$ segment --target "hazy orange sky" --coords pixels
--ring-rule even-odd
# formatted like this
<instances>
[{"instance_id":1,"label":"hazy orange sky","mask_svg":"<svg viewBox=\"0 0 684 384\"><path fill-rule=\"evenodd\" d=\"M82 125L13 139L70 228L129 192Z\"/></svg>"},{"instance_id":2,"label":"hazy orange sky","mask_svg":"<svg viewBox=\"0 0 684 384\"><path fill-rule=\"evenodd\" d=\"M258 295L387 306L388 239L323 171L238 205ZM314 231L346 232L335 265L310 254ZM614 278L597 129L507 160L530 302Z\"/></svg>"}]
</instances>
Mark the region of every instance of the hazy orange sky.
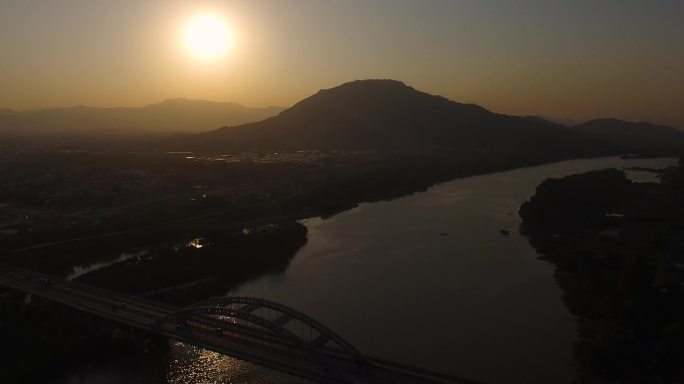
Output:
<instances>
[{"instance_id":1,"label":"hazy orange sky","mask_svg":"<svg viewBox=\"0 0 684 384\"><path fill-rule=\"evenodd\" d=\"M476 103L498 112L584 119L607 116L684 126L684 1L678 0L516 0L347 0L343 1L299 0L191 1L169 0L73 0L47 1L3 0L0 5L0 107L27 109L69 105L124 106L144 105L175 97L230 101L252 106L288 106L322 88L328 88L353 79L390 78L401 80L416 88L460 101ZM193 57L183 45L182 30L191 18L206 11L226 19L233 33L233 45L221 60L205 61Z\"/></svg>"}]
</instances>

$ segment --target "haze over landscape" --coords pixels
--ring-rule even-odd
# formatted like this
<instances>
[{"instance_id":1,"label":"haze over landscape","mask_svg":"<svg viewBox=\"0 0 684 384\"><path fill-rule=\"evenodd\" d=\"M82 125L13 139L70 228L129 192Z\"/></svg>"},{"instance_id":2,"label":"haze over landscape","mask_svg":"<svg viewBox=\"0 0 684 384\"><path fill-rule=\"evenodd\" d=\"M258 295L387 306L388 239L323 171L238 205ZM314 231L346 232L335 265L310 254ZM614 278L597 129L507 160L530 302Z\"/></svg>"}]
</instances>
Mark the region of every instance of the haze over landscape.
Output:
<instances>
[{"instance_id":1,"label":"haze over landscape","mask_svg":"<svg viewBox=\"0 0 684 384\"><path fill-rule=\"evenodd\" d=\"M6 353L0 356L0 383L116 384L323 383L457 384L478 382L684 383L684 74L684 4L680 1L441 0L415 1L212 0L88 1L33 2L9 0L0 3L0 292L0 340Z\"/></svg>"},{"instance_id":2,"label":"haze over landscape","mask_svg":"<svg viewBox=\"0 0 684 384\"><path fill-rule=\"evenodd\" d=\"M329 88L354 79L391 78L402 80L415 87L462 102L475 103L497 112L520 115L540 115L582 121L602 117L684 126L681 104L684 87L680 69L684 64L681 46L683 4L678 1L643 2L639 0L595 2L585 0L572 2L527 0L514 3L499 1L427 1L321 2L309 0L279 1L174 1L120 2L75 0L33 3L11 0L0 3L0 46L6 54L0 64L0 106L19 110L80 105L103 107L142 106L173 98L201 99L236 102L248 106L289 106L322 88ZM222 13L229 24L233 39L225 59L207 65L188 56L179 42L182 25L207 9Z\"/></svg>"}]
</instances>

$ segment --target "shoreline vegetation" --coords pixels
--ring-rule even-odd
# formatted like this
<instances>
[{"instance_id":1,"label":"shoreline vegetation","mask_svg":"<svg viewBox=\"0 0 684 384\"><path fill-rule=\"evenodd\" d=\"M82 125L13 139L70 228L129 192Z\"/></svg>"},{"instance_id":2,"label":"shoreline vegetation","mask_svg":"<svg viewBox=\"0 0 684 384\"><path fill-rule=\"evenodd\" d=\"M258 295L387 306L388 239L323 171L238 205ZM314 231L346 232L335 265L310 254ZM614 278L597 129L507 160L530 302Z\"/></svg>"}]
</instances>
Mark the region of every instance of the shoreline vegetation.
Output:
<instances>
[{"instance_id":1,"label":"shoreline vegetation","mask_svg":"<svg viewBox=\"0 0 684 384\"><path fill-rule=\"evenodd\" d=\"M574 355L580 371L579 382L623 383L669 382L684 380L684 310L681 304L684 299L684 182L684 168L680 159L680 166L658 171L662 183L633 183L626 178L623 171L612 169L590 172L558 179L548 179L538 187L534 196L520 207L522 222L520 230L547 262L555 266L554 276L563 293L563 302L577 320L578 338L574 346Z\"/></svg>"},{"instance_id":2,"label":"shoreline vegetation","mask_svg":"<svg viewBox=\"0 0 684 384\"><path fill-rule=\"evenodd\" d=\"M249 280L266 275L284 273L299 249L306 244L307 228L298 222L285 222L232 232L217 231L205 232L203 237L158 243L150 246L148 252L145 256L128 260L84 275L76 280L87 284L137 295L144 295L156 300L184 306L208 297L227 293L231 289Z\"/></svg>"}]
</instances>

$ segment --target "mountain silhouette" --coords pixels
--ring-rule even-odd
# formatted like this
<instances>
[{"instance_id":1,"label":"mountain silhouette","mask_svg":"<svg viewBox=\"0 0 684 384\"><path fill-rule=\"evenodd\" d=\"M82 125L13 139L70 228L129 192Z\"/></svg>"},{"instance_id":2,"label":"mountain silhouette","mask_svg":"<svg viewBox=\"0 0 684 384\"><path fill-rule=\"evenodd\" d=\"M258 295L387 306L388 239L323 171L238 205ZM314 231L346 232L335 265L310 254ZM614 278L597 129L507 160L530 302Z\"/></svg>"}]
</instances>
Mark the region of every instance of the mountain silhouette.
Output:
<instances>
[{"instance_id":1,"label":"mountain silhouette","mask_svg":"<svg viewBox=\"0 0 684 384\"><path fill-rule=\"evenodd\" d=\"M192 133L178 138L169 138L157 148L212 153L230 151L283 151L308 149L319 150L363 150L418 153L457 152L464 156L469 152L473 158L516 157L525 156L548 159L621 154L681 154L684 148L684 133L674 128L644 122L632 123L614 119L597 119L571 127L536 116L521 117L496 113L474 104L465 104L419 91L397 80L357 80L332 88L322 90L285 110L274 107L264 108L247 108L237 104L197 100L173 99L139 108L101 108L85 107L57 108L25 112L0 109L0 137L23 136L29 139L74 134L89 134L163 132ZM101 137L102 144L106 144L106 135Z\"/></svg>"},{"instance_id":2,"label":"mountain silhouette","mask_svg":"<svg viewBox=\"0 0 684 384\"><path fill-rule=\"evenodd\" d=\"M180 99L172 99L143 107L100 108L80 106L65 108L55 108L32 111L14 111L6 109L0 110L0 134L26 135L121 132L139 131L148 132L175 132L194 133L207 131L226 124L233 125L262 120L283 110L277 107L259 108L248 108L235 103Z\"/></svg>"},{"instance_id":3,"label":"mountain silhouette","mask_svg":"<svg viewBox=\"0 0 684 384\"><path fill-rule=\"evenodd\" d=\"M396 80L359 80L321 91L275 116L260 122L220 129L195 136L183 141L184 148L210 151L229 150L359 149L412 151L417 150L524 151L564 151L570 149L575 152L585 150L593 145L592 141L571 128L542 119L513 116L494 113L474 104L463 104L416 90Z\"/></svg>"}]
</instances>

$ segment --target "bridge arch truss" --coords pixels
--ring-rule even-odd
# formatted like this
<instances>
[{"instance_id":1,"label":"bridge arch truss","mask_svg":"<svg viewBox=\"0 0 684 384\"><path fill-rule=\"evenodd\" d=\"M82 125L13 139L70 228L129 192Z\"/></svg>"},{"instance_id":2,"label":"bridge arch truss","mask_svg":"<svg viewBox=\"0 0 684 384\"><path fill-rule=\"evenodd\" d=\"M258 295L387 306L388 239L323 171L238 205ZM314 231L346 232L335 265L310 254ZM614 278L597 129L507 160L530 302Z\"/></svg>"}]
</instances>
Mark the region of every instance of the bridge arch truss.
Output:
<instances>
[{"instance_id":1,"label":"bridge arch truss","mask_svg":"<svg viewBox=\"0 0 684 384\"><path fill-rule=\"evenodd\" d=\"M227 296L208 299L169 315L158 321L156 325L161 325L171 323L179 327L189 320L210 322L224 332L251 327L262 332L267 332L285 343L299 347L310 352L315 355L321 355L321 352L333 352L361 362L365 359L362 354L348 342L329 328L306 314L281 304L265 299L249 297L231 297Z\"/></svg>"}]
</instances>

